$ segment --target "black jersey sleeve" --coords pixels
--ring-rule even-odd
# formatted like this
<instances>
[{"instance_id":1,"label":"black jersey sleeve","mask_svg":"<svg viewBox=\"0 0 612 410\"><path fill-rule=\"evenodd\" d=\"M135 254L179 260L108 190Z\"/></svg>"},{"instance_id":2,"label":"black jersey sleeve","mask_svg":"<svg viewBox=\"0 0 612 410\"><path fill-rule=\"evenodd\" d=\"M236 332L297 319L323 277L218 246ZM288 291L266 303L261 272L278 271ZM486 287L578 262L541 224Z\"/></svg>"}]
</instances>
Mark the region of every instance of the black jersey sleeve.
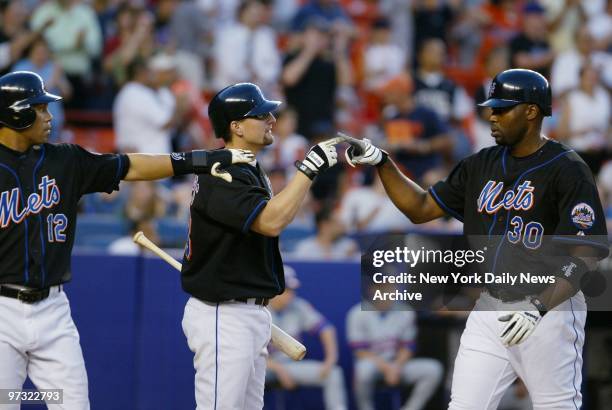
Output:
<instances>
[{"instance_id":1,"label":"black jersey sleeve","mask_svg":"<svg viewBox=\"0 0 612 410\"><path fill-rule=\"evenodd\" d=\"M556 193L559 216L559 222L554 232L553 241L570 245L585 245L597 248L604 257L609 254L609 243L607 237L606 221L595 181L587 165L581 161L572 161L557 178Z\"/></svg>"},{"instance_id":2,"label":"black jersey sleeve","mask_svg":"<svg viewBox=\"0 0 612 410\"><path fill-rule=\"evenodd\" d=\"M253 222L266 205L270 198L266 189L258 185L253 176L235 167L230 170L233 180L230 184L209 175L199 175L198 177L201 182L198 193L192 206L198 211L231 229L239 230L244 233L248 232Z\"/></svg>"},{"instance_id":3,"label":"black jersey sleeve","mask_svg":"<svg viewBox=\"0 0 612 410\"><path fill-rule=\"evenodd\" d=\"M128 171L129 167L129 160L126 154L103 154L93 153L77 145L68 145L69 148L76 162L75 166L76 176L78 183L80 195L96 192L105 192L109 193L119 189L119 182L124 178Z\"/></svg>"},{"instance_id":4,"label":"black jersey sleeve","mask_svg":"<svg viewBox=\"0 0 612 410\"><path fill-rule=\"evenodd\" d=\"M468 185L469 171L469 164L468 159L464 159L458 164L454 168L445 181L439 181L433 186L429 188L429 193L440 207L448 214L463 222L466 189Z\"/></svg>"}]
</instances>

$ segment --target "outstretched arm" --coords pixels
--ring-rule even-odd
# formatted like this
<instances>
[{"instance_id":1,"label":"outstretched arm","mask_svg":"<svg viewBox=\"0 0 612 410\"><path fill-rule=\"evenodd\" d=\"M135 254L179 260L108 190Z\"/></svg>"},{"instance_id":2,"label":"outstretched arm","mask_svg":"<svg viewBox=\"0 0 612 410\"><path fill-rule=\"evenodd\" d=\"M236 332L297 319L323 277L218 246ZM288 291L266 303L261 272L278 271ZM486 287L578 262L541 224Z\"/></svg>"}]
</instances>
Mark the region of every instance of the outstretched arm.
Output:
<instances>
[{"instance_id":1,"label":"outstretched arm","mask_svg":"<svg viewBox=\"0 0 612 410\"><path fill-rule=\"evenodd\" d=\"M389 158L384 164L378 167L378 172L385 189L389 197L397 208L401 211L414 223L420 224L444 216L444 212L438 205L429 193L423 189L414 181L402 174L393 161Z\"/></svg>"},{"instance_id":2,"label":"outstretched arm","mask_svg":"<svg viewBox=\"0 0 612 410\"><path fill-rule=\"evenodd\" d=\"M377 167L378 172L387 194L396 207L402 212L414 223L424 223L443 216L444 212L433 199L430 194L413 181L401 173L399 169L386 152L375 146L367 139L358 140L348 137L345 141L352 145L346 152L347 161L353 166L358 165L373 165Z\"/></svg>"},{"instance_id":3,"label":"outstretched arm","mask_svg":"<svg viewBox=\"0 0 612 410\"><path fill-rule=\"evenodd\" d=\"M249 151L233 149L225 149L213 151L197 150L186 153L160 154L147 154L135 153L127 154L130 161L130 167L128 173L124 179L128 181L145 180L155 180L169 177L174 175L197 174L215 172L213 165L219 162L219 167L223 168L235 163L248 163L255 159L254 155ZM219 175L214 174L223 178L224 173L221 170Z\"/></svg>"}]
</instances>

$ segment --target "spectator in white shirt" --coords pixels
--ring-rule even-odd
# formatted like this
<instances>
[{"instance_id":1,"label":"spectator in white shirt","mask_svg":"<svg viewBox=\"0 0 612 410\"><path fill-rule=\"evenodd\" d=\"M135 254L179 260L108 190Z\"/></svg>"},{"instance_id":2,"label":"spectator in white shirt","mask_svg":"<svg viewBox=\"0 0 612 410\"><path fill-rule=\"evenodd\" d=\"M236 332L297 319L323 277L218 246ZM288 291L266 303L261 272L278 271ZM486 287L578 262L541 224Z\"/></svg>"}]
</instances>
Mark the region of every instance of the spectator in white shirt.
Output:
<instances>
[{"instance_id":1,"label":"spectator in white shirt","mask_svg":"<svg viewBox=\"0 0 612 410\"><path fill-rule=\"evenodd\" d=\"M281 71L281 61L276 39L275 31L265 23L266 7L261 0L244 0L237 10L238 21L234 24L223 27L216 35L213 54L214 58L214 73L213 84L218 89L237 82L252 82L258 84L266 94L274 91Z\"/></svg>"},{"instance_id":2,"label":"spectator in white shirt","mask_svg":"<svg viewBox=\"0 0 612 410\"><path fill-rule=\"evenodd\" d=\"M400 46L391 41L391 30L389 21L385 19L378 19L373 24L368 45L367 45L364 58L365 72L365 88L369 90L376 90L385 84L392 78L401 73L405 69L406 61L406 55Z\"/></svg>"},{"instance_id":3,"label":"spectator in white shirt","mask_svg":"<svg viewBox=\"0 0 612 410\"><path fill-rule=\"evenodd\" d=\"M172 131L182 120L188 107L188 101L182 98L177 100L169 89L160 83L160 71L171 69L171 61L155 58L149 61L137 59L128 66L128 75L129 81L119 92L113 106L113 114L117 148L122 152L165 153L171 152L171 141Z\"/></svg>"},{"instance_id":4,"label":"spectator in white shirt","mask_svg":"<svg viewBox=\"0 0 612 410\"><path fill-rule=\"evenodd\" d=\"M558 136L560 140L564 140L568 145L576 150L590 167L594 175L597 174L606 156L606 148L609 148L610 118L611 106L610 97L599 81L599 72L592 64L587 63L580 70L580 87L568 93L564 102L558 129Z\"/></svg>"}]
</instances>

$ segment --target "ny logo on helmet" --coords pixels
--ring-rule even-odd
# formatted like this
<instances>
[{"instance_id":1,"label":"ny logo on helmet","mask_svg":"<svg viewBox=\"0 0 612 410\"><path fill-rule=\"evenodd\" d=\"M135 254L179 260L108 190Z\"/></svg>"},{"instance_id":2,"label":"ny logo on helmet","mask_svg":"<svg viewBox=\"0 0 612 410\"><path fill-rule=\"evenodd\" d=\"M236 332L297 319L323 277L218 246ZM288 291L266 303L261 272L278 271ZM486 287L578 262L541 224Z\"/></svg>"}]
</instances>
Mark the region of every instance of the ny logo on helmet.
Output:
<instances>
[{"instance_id":1,"label":"ny logo on helmet","mask_svg":"<svg viewBox=\"0 0 612 410\"><path fill-rule=\"evenodd\" d=\"M27 101L25 98L24 100L20 100L16 101L7 108L14 110L13 111L18 113L31 107L29 103L23 104L23 103Z\"/></svg>"},{"instance_id":2,"label":"ny logo on helmet","mask_svg":"<svg viewBox=\"0 0 612 410\"><path fill-rule=\"evenodd\" d=\"M491 98L493 95L496 87L496 83L497 82L493 81L490 87L489 92L488 98Z\"/></svg>"}]
</instances>

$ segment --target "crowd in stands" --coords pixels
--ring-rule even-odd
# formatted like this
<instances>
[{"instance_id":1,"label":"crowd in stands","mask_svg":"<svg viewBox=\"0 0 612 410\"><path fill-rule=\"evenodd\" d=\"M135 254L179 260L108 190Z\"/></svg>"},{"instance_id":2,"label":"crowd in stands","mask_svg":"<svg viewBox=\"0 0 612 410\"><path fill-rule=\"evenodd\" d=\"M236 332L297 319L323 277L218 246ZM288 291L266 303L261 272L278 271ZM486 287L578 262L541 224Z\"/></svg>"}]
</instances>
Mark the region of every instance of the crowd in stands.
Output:
<instances>
[{"instance_id":1,"label":"crowd in stands","mask_svg":"<svg viewBox=\"0 0 612 410\"><path fill-rule=\"evenodd\" d=\"M335 135L337 130L369 138L390 152L406 173L426 187L443 178L461 158L494 143L489 130L487 110L475 105L484 99L493 74L510 67L535 69L552 81L553 115L545 120L545 133L579 151L596 176L608 218L612 222L612 150L610 90L612 86L612 0L1 0L0 5L0 72L29 69L42 75L50 91L65 96L64 102L50 104L54 118L52 142L78 142L93 150L112 149L122 152L153 152L220 147L223 141L214 138L207 115L207 102L221 87L244 80L258 84L269 97L284 101L275 130L276 142L259 157L278 192L310 145ZM391 205L372 169L352 168L343 161L317 180L299 216L290 227L282 248L297 257L352 258L359 254L358 237L363 234L414 229L410 222ZM159 184L125 184L121 192L83 202L82 212L118 215L125 221L125 232L142 223L153 228L160 219L171 219L186 230L191 179L176 179ZM460 231L460 222L449 219L418 228ZM182 248L183 243L164 243Z\"/></svg>"}]
</instances>

